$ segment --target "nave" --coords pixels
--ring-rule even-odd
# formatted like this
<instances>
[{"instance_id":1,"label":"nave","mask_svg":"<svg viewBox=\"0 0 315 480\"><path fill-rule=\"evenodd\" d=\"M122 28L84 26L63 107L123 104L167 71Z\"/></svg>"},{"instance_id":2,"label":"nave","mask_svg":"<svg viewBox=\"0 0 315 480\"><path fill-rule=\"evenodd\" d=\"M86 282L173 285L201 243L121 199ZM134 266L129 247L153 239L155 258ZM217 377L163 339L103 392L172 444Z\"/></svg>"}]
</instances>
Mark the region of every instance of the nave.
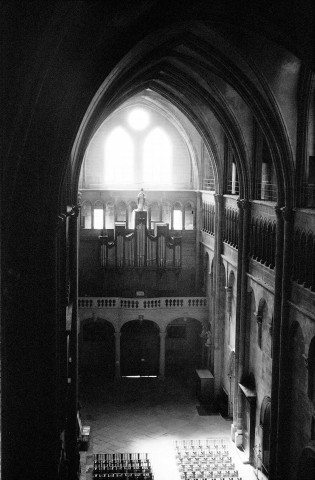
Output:
<instances>
[{"instance_id":1,"label":"nave","mask_svg":"<svg viewBox=\"0 0 315 480\"><path fill-rule=\"evenodd\" d=\"M243 480L255 480L256 476L253 467L242 462L242 454L230 440L231 421L216 413L204 416L202 409L197 409L199 402L196 396L196 388L195 379L191 376L161 380L155 378L123 379L117 383L92 375L80 379L80 394L82 423L91 427L91 436L87 452L81 451L81 480L93 480L94 461L106 458L96 455L107 453L107 459L113 460L116 453L147 453L151 463L154 480L179 480L190 476L184 474L185 470L179 468L179 457L190 455L192 448L183 448L184 453L179 453L187 438L193 440L192 444L205 445L207 438L209 443L218 438L225 444L239 477ZM193 460L191 470L197 469L196 460ZM209 452L208 463L212 461L214 455Z\"/></svg>"}]
</instances>

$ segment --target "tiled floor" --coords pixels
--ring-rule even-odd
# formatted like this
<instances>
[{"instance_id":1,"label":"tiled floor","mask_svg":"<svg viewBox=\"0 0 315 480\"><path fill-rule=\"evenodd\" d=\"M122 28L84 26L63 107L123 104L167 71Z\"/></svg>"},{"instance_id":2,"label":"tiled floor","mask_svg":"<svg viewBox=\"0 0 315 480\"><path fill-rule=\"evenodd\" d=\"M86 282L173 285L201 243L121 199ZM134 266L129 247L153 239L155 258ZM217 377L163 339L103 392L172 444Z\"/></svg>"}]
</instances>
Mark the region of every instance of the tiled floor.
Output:
<instances>
[{"instance_id":1,"label":"tiled floor","mask_svg":"<svg viewBox=\"0 0 315 480\"><path fill-rule=\"evenodd\" d=\"M80 395L82 406L81 415L83 424L91 426L91 438L88 453L81 453L82 475L82 480L91 478L92 467L84 464L90 464L92 459L91 454L98 453L128 452L133 453L141 452L150 454L156 480L179 480L173 452L173 440L180 439L230 438L230 432L231 422L218 415L204 416L199 416L197 409L198 402L195 396L195 381L186 376L185 379L125 379L118 382L110 382L91 375L81 382ZM242 479L251 480L256 478L254 471L251 466L243 464L233 443L231 443L231 450Z\"/></svg>"}]
</instances>

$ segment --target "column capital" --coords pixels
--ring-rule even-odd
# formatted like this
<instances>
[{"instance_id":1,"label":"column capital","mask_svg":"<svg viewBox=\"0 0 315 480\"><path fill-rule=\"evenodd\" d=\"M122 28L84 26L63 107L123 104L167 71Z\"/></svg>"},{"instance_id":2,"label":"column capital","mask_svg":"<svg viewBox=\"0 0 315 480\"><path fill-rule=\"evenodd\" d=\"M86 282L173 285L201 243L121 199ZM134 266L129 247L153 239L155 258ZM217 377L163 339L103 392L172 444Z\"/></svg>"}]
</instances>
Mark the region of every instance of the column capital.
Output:
<instances>
[{"instance_id":1,"label":"column capital","mask_svg":"<svg viewBox=\"0 0 315 480\"><path fill-rule=\"evenodd\" d=\"M246 199L242 199L238 198L237 200L237 204L239 209L243 209L245 211L250 211L251 207L252 204L250 200Z\"/></svg>"},{"instance_id":2,"label":"column capital","mask_svg":"<svg viewBox=\"0 0 315 480\"><path fill-rule=\"evenodd\" d=\"M115 333L114 334L116 338L119 338L121 336L121 332L119 331L115 331Z\"/></svg>"},{"instance_id":3,"label":"column capital","mask_svg":"<svg viewBox=\"0 0 315 480\"><path fill-rule=\"evenodd\" d=\"M167 330L160 330L159 335L162 339L164 337L165 338L167 332L165 331Z\"/></svg>"},{"instance_id":4,"label":"column capital","mask_svg":"<svg viewBox=\"0 0 315 480\"><path fill-rule=\"evenodd\" d=\"M282 215L284 220L287 222L292 222L294 218L294 213L295 213L293 209L289 207L282 207L281 210Z\"/></svg>"},{"instance_id":5,"label":"column capital","mask_svg":"<svg viewBox=\"0 0 315 480\"><path fill-rule=\"evenodd\" d=\"M224 198L223 194L219 194L217 193L213 195L216 203L218 204L222 204L224 199Z\"/></svg>"}]
</instances>

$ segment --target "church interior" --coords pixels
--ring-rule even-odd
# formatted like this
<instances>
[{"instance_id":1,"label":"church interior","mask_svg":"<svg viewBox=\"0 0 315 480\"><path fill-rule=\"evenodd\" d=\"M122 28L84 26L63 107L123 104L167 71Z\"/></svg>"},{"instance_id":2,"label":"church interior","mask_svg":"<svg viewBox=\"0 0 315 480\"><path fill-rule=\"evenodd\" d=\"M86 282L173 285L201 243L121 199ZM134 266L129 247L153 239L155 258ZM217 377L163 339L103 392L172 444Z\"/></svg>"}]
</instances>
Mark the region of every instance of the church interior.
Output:
<instances>
[{"instance_id":1,"label":"church interior","mask_svg":"<svg viewBox=\"0 0 315 480\"><path fill-rule=\"evenodd\" d=\"M9 2L1 6L3 81L0 250L1 260L1 475L2 479L89 480L104 478L183 480L214 478L289 480L313 480L315 476L315 144L314 9L311 1L270 1L194 0L83 1ZM180 471L153 477L142 439L157 435L160 441L171 430ZM242 475L234 471L224 441L239 451L246 470ZM216 451L225 466L209 468ZM138 440L140 453L128 453ZM107 474L100 471L99 464L110 466ZM125 473L117 471L118 459Z\"/></svg>"}]
</instances>

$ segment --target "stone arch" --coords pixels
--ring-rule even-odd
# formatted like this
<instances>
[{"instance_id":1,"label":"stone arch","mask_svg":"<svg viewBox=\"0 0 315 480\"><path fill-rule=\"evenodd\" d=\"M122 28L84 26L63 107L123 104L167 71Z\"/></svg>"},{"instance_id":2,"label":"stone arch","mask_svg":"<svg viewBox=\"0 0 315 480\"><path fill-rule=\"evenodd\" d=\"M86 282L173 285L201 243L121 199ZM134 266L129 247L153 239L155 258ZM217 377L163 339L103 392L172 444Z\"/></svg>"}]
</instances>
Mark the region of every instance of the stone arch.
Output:
<instances>
[{"instance_id":1,"label":"stone arch","mask_svg":"<svg viewBox=\"0 0 315 480\"><path fill-rule=\"evenodd\" d=\"M315 335L311 340L308 352L308 360L307 358L308 366L308 396L315 408Z\"/></svg>"},{"instance_id":2,"label":"stone arch","mask_svg":"<svg viewBox=\"0 0 315 480\"><path fill-rule=\"evenodd\" d=\"M263 330L263 324L266 319L268 308L266 300L262 297L259 301L258 308L256 313L257 327L257 341L259 348L262 348Z\"/></svg>"},{"instance_id":3,"label":"stone arch","mask_svg":"<svg viewBox=\"0 0 315 480\"><path fill-rule=\"evenodd\" d=\"M243 160L246 156L246 151L242 146L244 142L242 135L227 106L222 109L223 98L213 84L211 92L197 83L191 73L197 69L196 55L199 50L205 52L214 50L208 46L218 41L209 31L206 39L202 39L195 31L191 32L191 25L184 25L170 29L161 37L152 37L151 41L143 42L134 47L117 66L115 72L106 79L92 101L82 124L74 146L72 158L77 178L82 159L82 154L97 125L122 103L136 93L149 87L169 99L185 113L200 132L207 138L207 128L202 127L201 115L196 115L185 102L190 101L193 95L207 101L226 129L226 133L232 144L239 167L242 183L240 195L245 198L249 196L249 180L247 170ZM216 50L220 60L215 56L198 57L198 66L201 76L204 68L219 71L222 78L233 87L242 100L252 107L254 116L260 124L271 152L279 188L278 203L290 205L291 199L287 192L292 192L292 172L293 168L292 153L284 123L274 98L266 83L261 83L259 73L254 65L246 62L243 58L229 59L230 51L226 40L222 39ZM171 54L176 36L182 40L189 53L174 65ZM150 58L153 48L162 47L161 38L164 46L168 45L169 55L167 60L163 59L160 63L155 60L153 68ZM146 65L146 77L144 81L144 69L139 67L139 79L134 73L132 84L127 69L134 69L138 61L142 61L142 65ZM221 167L215 162L216 185L220 190L219 172ZM120 97L112 95L118 83L120 84ZM208 138L206 144L216 144ZM187 95L177 95L183 90ZM77 163L77 153L81 158ZM176 89L172 87L176 82Z\"/></svg>"},{"instance_id":4,"label":"stone arch","mask_svg":"<svg viewBox=\"0 0 315 480\"><path fill-rule=\"evenodd\" d=\"M260 411L260 426L262 431L261 444L262 466L262 470L264 474L268 475L269 468L270 450L270 438L271 416L271 399L269 396L265 396L263 399Z\"/></svg>"},{"instance_id":5,"label":"stone arch","mask_svg":"<svg viewBox=\"0 0 315 480\"><path fill-rule=\"evenodd\" d=\"M87 229L91 229L92 227L92 206L91 202L87 201L83 202L83 203L81 207L80 214L80 224L81 228Z\"/></svg>"},{"instance_id":6,"label":"stone arch","mask_svg":"<svg viewBox=\"0 0 315 480\"><path fill-rule=\"evenodd\" d=\"M97 375L104 378L113 378L115 371L115 328L111 322L101 317L93 316L82 320L80 325L79 342L79 370L81 375L84 376Z\"/></svg>"},{"instance_id":7,"label":"stone arch","mask_svg":"<svg viewBox=\"0 0 315 480\"><path fill-rule=\"evenodd\" d=\"M311 421L309 413L309 400L307 396L307 370L305 362L305 340L301 326L298 321L294 321L290 327L289 338L289 363L288 367L289 377L289 387L287 391L291 393L287 399L290 420L288 424L288 472L296 472L298 467L298 459L300 456L303 448L307 443L309 439L306 433L309 429Z\"/></svg>"},{"instance_id":8,"label":"stone arch","mask_svg":"<svg viewBox=\"0 0 315 480\"><path fill-rule=\"evenodd\" d=\"M155 375L159 375L159 357L160 339L159 335L160 331L159 327L154 321L142 319L130 320L123 323L120 330L121 374L123 376L129 376L138 375L142 376Z\"/></svg>"},{"instance_id":9,"label":"stone arch","mask_svg":"<svg viewBox=\"0 0 315 480\"><path fill-rule=\"evenodd\" d=\"M230 270L228 277L228 281L226 289L226 307L225 307L228 317L229 318L225 321L229 323L226 325L228 338L228 341L230 348L235 349L236 325L236 318L235 314L236 310L236 303L235 292L236 276L234 270Z\"/></svg>"},{"instance_id":10,"label":"stone arch","mask_svg":"<svg viewBox=\"0 0 315 480\"><path fill-rule=\"evenodd\" d=\"M228 416L233 418L234 399L235 387L235 352L233 349L230 353L227 368L227 375L229 379L229 383L228 402Z\"/></svg>"},{"instance_id":11,"label":"stone arch","mask_svg":"<svg viewBox=\"0 0 315 480\"><path fill-rule=\"evenodd\" d=\"M298 466L298 473L296 478L306 480L313 480L315 477L315 441L313 441L303 449L299 459Z\"/></svg>"},{"instance_id":12,"label":"stone arch","mask_svg":"<svg viewBox=\"0 0 315 480\"><path fill-rule=\"evenodd\" d=\"M193 202L191 201L190 201L185 203L184 208L184 229L187 230L193 230L195 226L195 216L194 211L195 213L195 207Z\"/></svg>"},{"instance_id":13,"label":"stone arch","mask_svg":"<svg viewBox=\"0 0 315 480\"><path fill-rule=\"evenodd\" d=\"M166 375L169 376L192 377L195 367L201 367L203 351L202 347L205 342L203 342L201 337L202 327L202 322L195 318L181 317L171 320L166 327Z\"/></svg>"}]
</instances>

